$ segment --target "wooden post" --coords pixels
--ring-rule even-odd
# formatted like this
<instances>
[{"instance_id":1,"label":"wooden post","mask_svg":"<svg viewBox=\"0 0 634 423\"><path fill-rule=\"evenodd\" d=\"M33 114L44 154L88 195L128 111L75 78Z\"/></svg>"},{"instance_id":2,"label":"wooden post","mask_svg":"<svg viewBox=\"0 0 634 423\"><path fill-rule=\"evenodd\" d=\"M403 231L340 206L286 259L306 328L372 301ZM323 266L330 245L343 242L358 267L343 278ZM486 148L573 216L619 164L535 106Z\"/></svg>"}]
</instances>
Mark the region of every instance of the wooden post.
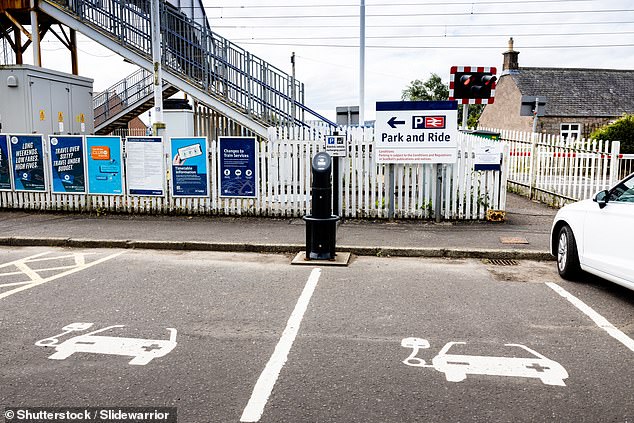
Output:
<instances>
[{"instance_id":1,"label":"wooden post","mask_svg":"<svg viewBox=\"0 0 634 423\"><path fill-rule=\"evenodd\" d=\"M72 67L72 75L79 75L78 70L78 64L77 43L76 32L74 29L70 29L70 47Z\"/></svg>"},{"instance_id":2,"label":"wooden post","mask_svg":"<svg viewBox=\"0 0 634 423\"><path fill-rule=\"evenodd\" d=\"M21 32L19 28L14 26L15 53L16 57L16 64L20 65L23 64L22 40L21 36Z\"/></svg>"}]
</instances>

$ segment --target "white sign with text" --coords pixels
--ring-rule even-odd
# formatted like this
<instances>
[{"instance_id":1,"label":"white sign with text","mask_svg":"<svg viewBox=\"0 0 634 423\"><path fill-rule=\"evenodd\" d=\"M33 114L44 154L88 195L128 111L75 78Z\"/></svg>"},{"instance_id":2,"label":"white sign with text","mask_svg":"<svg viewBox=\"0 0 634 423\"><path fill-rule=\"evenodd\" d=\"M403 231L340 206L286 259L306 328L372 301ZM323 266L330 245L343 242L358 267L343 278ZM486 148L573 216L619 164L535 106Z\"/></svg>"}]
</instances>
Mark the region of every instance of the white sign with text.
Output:
<instances>
[{"instance_id":1,"label":"white sign with text","mask_svg":"<svg viewBox=\"0 0 634 423\"><path fill-rule=\"evenodd\" d=\"M457 127L457 103L453 101L404 101L400 102L376 102L375 142L377 163L455 163L457 159L458 132Z\"/></svg>"}]
</instances>

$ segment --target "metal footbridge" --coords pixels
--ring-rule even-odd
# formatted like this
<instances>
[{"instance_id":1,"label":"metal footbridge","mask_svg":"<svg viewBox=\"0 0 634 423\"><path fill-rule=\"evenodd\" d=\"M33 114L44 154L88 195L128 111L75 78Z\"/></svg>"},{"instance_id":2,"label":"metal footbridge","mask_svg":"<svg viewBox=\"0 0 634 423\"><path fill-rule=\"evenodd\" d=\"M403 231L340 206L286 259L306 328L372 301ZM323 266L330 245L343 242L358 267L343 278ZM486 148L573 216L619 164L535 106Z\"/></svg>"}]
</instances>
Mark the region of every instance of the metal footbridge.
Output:
<instances>
[{"instance_id":1,"label":"metal footbridge","mask_svg":"<svg viewBox=\"0 0 634 423\"><path fill-rule=\"evenodd\" d=\"M161 55L164 97L183 91L241 125L264 137L268 127L283 124L304 125L306 113L333 125L335 124L304 106L304 85L291 76L215 33L210 28L201 5L178 7L170 2L160 1ZM97 42L142 68L103 93L94 96L96 133L107 133L124 122L150 108L152 104L153 73L150 0L40 0L37 8L57 21Z\"/></svg>"}]
</instances>

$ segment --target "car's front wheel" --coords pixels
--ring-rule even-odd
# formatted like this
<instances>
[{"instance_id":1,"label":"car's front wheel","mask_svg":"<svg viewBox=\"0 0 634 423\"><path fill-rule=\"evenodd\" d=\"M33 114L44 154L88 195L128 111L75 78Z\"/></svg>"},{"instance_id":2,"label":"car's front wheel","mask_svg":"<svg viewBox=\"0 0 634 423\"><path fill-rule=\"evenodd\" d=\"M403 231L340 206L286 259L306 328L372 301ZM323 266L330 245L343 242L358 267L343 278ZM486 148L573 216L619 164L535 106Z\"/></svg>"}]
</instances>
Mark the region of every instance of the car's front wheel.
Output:
<instances>
[{"instance_id":1,"label":"car's front wheel","mask_svg":"<svg viewBox=\"0 0 634 423\"><path fill-rule=\"evenodd\" d=\"M560 229L557 244L557 266L559 275L563 278L570 280L576 279L580 272L580 266L576 242L571 229L568 225L565 225Z\"/></svg>"}]
</instances>

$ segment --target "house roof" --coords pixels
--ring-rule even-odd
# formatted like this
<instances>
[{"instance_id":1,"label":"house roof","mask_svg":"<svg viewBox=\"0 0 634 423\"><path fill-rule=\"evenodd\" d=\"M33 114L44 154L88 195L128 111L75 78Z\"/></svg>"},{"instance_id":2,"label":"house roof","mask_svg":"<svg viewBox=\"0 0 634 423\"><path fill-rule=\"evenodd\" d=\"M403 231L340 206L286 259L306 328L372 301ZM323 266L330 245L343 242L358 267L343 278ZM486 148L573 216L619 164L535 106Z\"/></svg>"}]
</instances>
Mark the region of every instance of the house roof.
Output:
<instances>
[{"instance_id":1,"label":"house roof","mask_svg":"<svg viewBox=\"0 0 634 423\"><path fill-rule=\"evenodd\" d=\"M634 113L634 70L585 69L563 68L542 68L522 67L510 73L522 95L530 96L541 96L547 98L545 116L606 117L615 117L620 116L624 113Z\"/></svg>"}]
</instances>

